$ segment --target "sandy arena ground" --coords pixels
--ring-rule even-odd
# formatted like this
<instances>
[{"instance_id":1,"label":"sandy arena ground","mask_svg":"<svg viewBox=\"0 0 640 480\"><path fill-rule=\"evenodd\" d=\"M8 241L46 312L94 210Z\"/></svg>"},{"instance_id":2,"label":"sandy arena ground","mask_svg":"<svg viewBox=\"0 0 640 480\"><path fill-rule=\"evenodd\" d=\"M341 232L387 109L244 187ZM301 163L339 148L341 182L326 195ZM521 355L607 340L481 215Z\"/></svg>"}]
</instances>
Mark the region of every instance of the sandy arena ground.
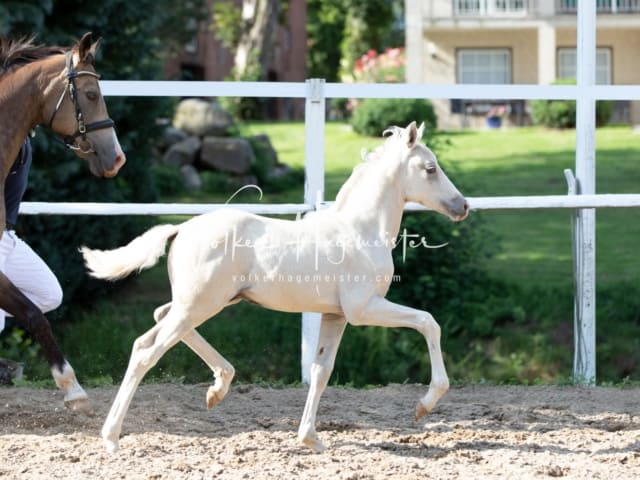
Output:
<instances>
[{"instance_id":1,"label":"sandy arena ground","mask_svg":"<svg viewBox=\"0 0 640 480\"><path fill-rule=\"evenodd\" d=\"M158 384L140 386L125 421L118 454L106 454L98 434L117 388L107 387L88 390L97 414L93 417L77 416L64 409L59 391L10 387L0 389L0 479L275 479L325 479L329 480L486 478L517 479L560 477L575 479L640 479L640 389L556 387L453 387L430 416L417 423L413 418L415 401L426 392L426 387L417 385L395 385L368 390L328 388L321 402L318 417L318 431L328 448L324 454L313 454L297 443L296 433L306 394L306 388L268 388L249 385L234 386L223 402L209 412L203 407L207 385Z\"/></svg>"}]
</instances>

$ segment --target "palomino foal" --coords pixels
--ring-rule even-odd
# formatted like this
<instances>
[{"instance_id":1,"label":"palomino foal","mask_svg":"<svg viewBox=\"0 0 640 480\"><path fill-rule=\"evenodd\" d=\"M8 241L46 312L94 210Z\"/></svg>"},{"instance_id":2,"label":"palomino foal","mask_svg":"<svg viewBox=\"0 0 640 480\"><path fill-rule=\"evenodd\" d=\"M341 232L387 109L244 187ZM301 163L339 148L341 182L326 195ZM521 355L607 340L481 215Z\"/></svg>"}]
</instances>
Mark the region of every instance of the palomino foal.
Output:
<instances>
[{"instance_id":1,"label":"palomino foal","mask_svg":"<svg viewBox=\"0 0 640 480\"><path fill-rule=\"evenodd\" d=\"M319 342L311 371L310 387L298 434L299 440L317 453L325 449L315 430L316 414L320 398L329 380L338 347L346 324L413 328L425 337L431 361L431 382L429 390L416 406L417 419L430 412L449 386L440 347L440 327L429 313L393 303L385 299L393 273L392 249L399 230L404 205L408 202L417 202L459 221L468 215L468 204L439 166L435 156L421 141L424 127L412 123L406 128L392 127L384 144L369 155L366 162L356 167L332 206L297 221L267 218L231 209L220 209L177 225L161 225L151 229L123 247L108 251L81 249L91 274L97 278L116 279L153 265L164 254L166 242L172 239L168 262L173 302L157 308L154 316L158 323L135 341L128 369L102 430L103 438L108 451L116 451L123 420L138 384L146 373L172 345L182 340L204 360L216 375L215 384L207 391L207 404L209 408L221 401L227 392L234 373L233 367L193 329L231 304L245 299L271 309L292 312L313 311L322 313Z\"/></svg>"}]
</instances>

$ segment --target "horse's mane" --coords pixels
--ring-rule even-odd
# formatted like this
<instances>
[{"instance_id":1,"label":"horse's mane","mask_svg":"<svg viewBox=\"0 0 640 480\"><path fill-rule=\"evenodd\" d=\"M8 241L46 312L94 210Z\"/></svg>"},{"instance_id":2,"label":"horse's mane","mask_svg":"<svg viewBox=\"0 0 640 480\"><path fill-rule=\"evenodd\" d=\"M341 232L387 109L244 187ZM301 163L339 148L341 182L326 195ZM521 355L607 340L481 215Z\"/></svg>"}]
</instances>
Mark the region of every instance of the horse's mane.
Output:
<instances>
[{"instance_id":1,"label":"horse's mane","mask_svg":"<svg viewBox=\"0 0 640 480\"><path fill-rule=\"evenodd\" d=\"M383 137L386 137L385 141L380 145L371 151L361 150L361 154L362 162L354 167L351 175L340 189L336 197L335 204L338 209L346 200L347 195L353 188L355 184L359 183L361 177L369 171L371 166L377 163L384 157L386 151L391 143L395 142L401 137L402 127L392 126L383 131Z\"/></svg>"},{"instance_id":2,"label":"horse's mane","mask_svg":"<svg viewBox=\"0 0 640 480\"><path fill-rule=\"evenodd\" d=\"M64 53L67 49L57 46L53 46L35 45L33 37L25 37L18 39L11 39L4 36L0 36L0 76L1 76L14 69L26 64L54 55Z\"/></svg>"},{"instance_id":3,"label":"horse's mane","mask_svg":"<svg viewBox=\"0 0 640 480\"><path fill-rule=\"evenodd\" d=\"M356 166L355 168L358 168L367 163L378 160L383 157L386 150L391 142L394 142L399 139L403 129L397 126L391 126L384 130L382 135L386 138L385 142L371 151L366 151L364 148L361 152L361 157L364 163Z\"/></svg>"}]
</instances>

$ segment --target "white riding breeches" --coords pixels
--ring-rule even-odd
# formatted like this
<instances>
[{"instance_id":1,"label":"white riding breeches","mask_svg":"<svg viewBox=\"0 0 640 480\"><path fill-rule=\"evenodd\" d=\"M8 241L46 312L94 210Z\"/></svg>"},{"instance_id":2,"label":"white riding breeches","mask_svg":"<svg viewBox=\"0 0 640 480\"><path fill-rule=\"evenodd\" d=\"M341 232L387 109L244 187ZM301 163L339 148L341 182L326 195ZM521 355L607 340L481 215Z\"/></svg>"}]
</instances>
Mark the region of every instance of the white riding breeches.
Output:
<instances>
[{"instance_id":1,"label":"white riding breeches","mask_svg":"<svg viewBox=\"0 0 640 480\"><path fill-rule=\"evenodd\" d=\"M0 241L0 269L14 285L34 303L43 313L53 310L61 304L63 296L62 289L55 275L46 264L31 248L27 243L20 239L13 230L7 231L5 230ZM0 331L4 330L6 312L0 309Z\"/></svg>"}]
</instances>

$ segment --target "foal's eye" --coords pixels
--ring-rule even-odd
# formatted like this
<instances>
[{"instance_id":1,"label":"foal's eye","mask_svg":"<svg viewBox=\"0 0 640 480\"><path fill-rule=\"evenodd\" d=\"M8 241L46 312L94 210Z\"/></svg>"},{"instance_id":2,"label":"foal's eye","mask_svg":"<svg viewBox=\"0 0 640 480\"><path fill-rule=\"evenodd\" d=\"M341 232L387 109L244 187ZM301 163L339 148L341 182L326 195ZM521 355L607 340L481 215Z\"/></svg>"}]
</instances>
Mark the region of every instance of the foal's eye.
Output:
<instances>
[{"instance_id":1,"label":"foal's eye","mask_svg":"<svg viewBox=\"0 0 640 480\"><path fill-rule=\"evenodd\" d=\"M86 96L90 101L94 101L97 100L98 96L98 95L96 92L92 91L88 91L86 92Z\"/></svg>"},{"instance_id":2,"label":"foal's eye","mask_svg":"<svg viewBox=\"0 0 640 480\"><path fill-rule=\"evenodd\" d=\"M432 165L428 166L427 165L426 170L427 174L435 174L436 172L436 167Z\"/></svg>"}]
</instances>

